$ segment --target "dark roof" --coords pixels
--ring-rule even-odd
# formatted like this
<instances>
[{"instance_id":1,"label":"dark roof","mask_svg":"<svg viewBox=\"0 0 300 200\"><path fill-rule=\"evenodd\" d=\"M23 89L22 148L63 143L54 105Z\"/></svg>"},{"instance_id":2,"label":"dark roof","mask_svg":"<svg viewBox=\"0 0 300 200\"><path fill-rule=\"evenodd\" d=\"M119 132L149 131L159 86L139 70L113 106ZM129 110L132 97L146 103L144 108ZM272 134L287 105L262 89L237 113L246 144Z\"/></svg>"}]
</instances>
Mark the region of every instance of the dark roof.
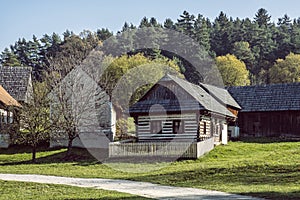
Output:
<instances>
[{"instance_id":1,"label":"dark roof","mask_svg":"<svg viewBox=\"0 0 300 200\"><path fill-rule=\"evenodd\" d=\"M270 111L277 111L296 110L300 110L300 83L291 83L287 84L275 84L271 85L251 86L229 87L228 90L231 95L232 95L242 108L241 112L247 112Z\"/></svg>"},{"instance_id":2,"label":"dark roof","mask_svg":"<svg viewBox=\"0 0 300 200\"><path fill-rule=\"evenodd\" d=\"M163 100L155 101L149 100L145 100L144 97L135 104L129 108L129 113L140 113L149 112L150 107L155 104L158 104L164 107L166 111L174 111L197 110L208 110L220 114L232 117L235 117L227 108L220 103L200 86L193 84L183 79L171 75L167 75L160 79L157 84L162 84L167 81L173 81L191 96L193 99L187 101L183 101L177 102L179 101ZM151 91L152 87L149 91Z\"/></svg>"},{"instance_id":3,"label":"dark roof","mask_svg":"<svg viewBox=\"0 0 300 200\"><path fill-rule=\"evenodd\" d=\"M31 78L32 68L30 67L14 67L0 66L0 84L12 97L18 101L20 101L27 102L28 100L29 91L28 90L32 89L31 86Z\"/></svg>"},{"instance_id":4,"label":"dark roof","mask_svg":"<svg viewBox=\"0 0 300 200\"><path fill-rule=\"evenodd\" d=\"M197 110L205 110L205 108L198 102L194 100L191 100L180 102L177 100L159 100L161 101L153 100L149 100L145 101L140 101L130 107L130 112L131 114L136 113L146 113L150 112L150 108L152 113L158 113L162 112L161 108L160 106L162 106L167 112L185 111ZM161 105L159 106L155 106L152 105Z\"/></svg>"},{"instance_id":5,"label":"dark roof","mask_svg":"<svg viewBox=\"0 0 300 200\"><path fill-rule=\"evenodd\" d=\"M207 84L205 84L201 83L201 86L205 88L207 91L209 93L218 100L222 103L228 106L235 107L233 108L241 109L240 105L239 105L225 88L223 88Z\"/></svg>"}]
</instances>

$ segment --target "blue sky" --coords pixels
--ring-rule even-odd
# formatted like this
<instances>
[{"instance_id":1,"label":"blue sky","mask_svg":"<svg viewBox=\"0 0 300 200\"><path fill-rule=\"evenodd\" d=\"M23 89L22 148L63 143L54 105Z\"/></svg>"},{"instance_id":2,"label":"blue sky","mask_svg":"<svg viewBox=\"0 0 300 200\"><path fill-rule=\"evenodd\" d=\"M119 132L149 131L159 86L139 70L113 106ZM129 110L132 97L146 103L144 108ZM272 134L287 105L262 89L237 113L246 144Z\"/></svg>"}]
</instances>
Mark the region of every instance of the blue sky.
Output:
<instances>
[{"instance_id":1,"label":"blue sky","mask_svg":"<svg viewBox=\"0 0 300 200\"><path fill-rule=\"evenodd\" d=\"M61 34L67 29L71 30L77 33L85 29L95 31L100 28L107 28L115 32L121 29L125 21L130 22L137 25L144 16L149 17L155 17L159 22L163 22L167 18L171 18L174 22L185 9L192 14L201 14L213 20L223 11L229 16L243 18L248 17L252 19L259 8L264 7L269 13L275 21L280 17L287 13L291 18L296 18L300 17L300 1L294 0L277 1L271 0L209 0L153 0L149 1L137 0L46 0L0 0L0 51L12 44L20 38L31 39L34 33L39 39L45 33L50 34L54 32Z\"/></svg>"}]
</instances>

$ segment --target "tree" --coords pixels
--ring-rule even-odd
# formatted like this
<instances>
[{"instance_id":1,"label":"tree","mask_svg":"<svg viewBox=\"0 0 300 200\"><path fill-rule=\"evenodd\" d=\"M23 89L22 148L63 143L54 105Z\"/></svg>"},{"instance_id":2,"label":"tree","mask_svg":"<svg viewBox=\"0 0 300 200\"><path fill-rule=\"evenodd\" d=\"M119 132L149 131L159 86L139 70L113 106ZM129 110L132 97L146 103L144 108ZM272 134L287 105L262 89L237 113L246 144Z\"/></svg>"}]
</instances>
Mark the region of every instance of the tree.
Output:
<instances>
[{"instance_id":1,"label":"tree","mask_svg":"<svg viewBox=\"0 0 300 200\"><path fill-rule=\"evenodd\" d=\"M233 55L228 54L225 56L220 56L216 58L216 63L219 71L221 75L225 86L240 86L249 85L250 83L249 76L249 72L246 68L246 67L245 63L239 60Z\"/></svg>"},{"instance_id":2,"label":"tree","mask_svg":"<svg viewBox=\"0 0 300 200\"><path fill-rule=\"evenodd\" d=\"M211 50L210 49L210 37L209 30L207 26L207 22L205 18L201 15L199 14L195 20L194 22L195 38L203 48L207 51Z\"/></svg>"},{"instance_id":3,"label":"tree","mask_svg":"<svg viewBox=\"0 0 300 200\"><path fill-rule=\"evenodd\" d=\"M164 23L164 28L171 29L175 29L175 26L173 21L169 18L167 18Z\"/></svg>"},{"instance_id":4,"label":"tree","mask_svg":"<svg viewBox=\"0 0 300 200\"><path fill-rule=\"evenodd\" d=\"M193 27L195 16L190 14L186 11L185 10L181 16L180 14L180 18L177 21L176 26L177 30L178 30L192 37L194 36L194 29Z\"/></svg>"},{"instance_id":5,"label":"tree","mask_svg":"<svg viewBox=\"0 0 300 200\"><path fill-rule=\"evenodd\" d=\"M49 58L49 63L50 63L46 79L52 90L51 93L51 113L51 121L54 116L56 123L52 125L58 130L55 135L60 134L68 139L66 158L70 156L73 146L74 139L79 137L79 135L83 129L97 129L98 123L96 115L100 113L95 111L95 107L97 103L97 109L101 109L105 96L103 92L98 90L97 80L91 77L86 71L90 70L89 62L86 61L87 55L91 53L91 45L85 45L86 41L75 35L68 38L61 47L62 51L58 53L55 57ZM98 54L97 57L99 59Z\"/></svg>"},{"instance_id":6,"label":"tree","mask_svg":"<svg viewBox=\"0 0 300 200\"><path fill-rule=\"evenodd\" d=\"M293 52L297 54L300 53L300 17L298 20L294 19L292 24L291 27L291 42L290 40L292 47L291 52Z\"/></svg>"},{"instance_id":7,"label":"tree","mask_svg":"<svg viewBox=\"0 0 300 200\"><path fill-rule=\"evenodd\" d=\"M265 27L265 28L269 26L270 22L271 16L269 15L267 10L263 8L260 8L255 15L254 20L258 23L259 27Z\"/></svg>"},{"instance_id":8,"label":"tree","mask_svg":"<svg viewBox=\"0 0 300 200\"><path fill-rule=\"evenodd\" d=\"M96 32L97 36L100 41L103 41L111 37L112 35L113 37L113 33L106 28L107 29L103 28L102 29L98 29Z\"/></svg>"},{"instance_id":9,"label":"tree","mask_svg":"<svg viewBox=\"0 0 300 200\"><path fill-rule=\"evenodd\" d=\"M109 98L107 94L102 90L94 79L86 72L84 70L83 64L79 67L73 68L69 73L65 74L65 70L61 66L63 65L53 65L54 70L49 73L49 78L48 82L51 83L53 89L50 94L51 100L51 119L57 122L52 124L57 128L53 140L57 135L68 140L66 158L68 158L71 154L74 139L78 138L82 133L84 138L88 133L92 134L102 130L101 128L108 126L108 121L104 121L108 118L110 110L110 105L108 104ZM57 70L54 68L58 66ZM104 120L100 119L104 117Z\"/></svg>"},{"instance_id":10,"label":"tree","mask_svg":"<svg viewBox=\"0 0 300 200\"><path fill-rule=\"evenodd\" d=\"M218 56L225 55L229 53L232 47L231 40L230 40L232 32L232 27L233 25L231 20L229 20L227 16L222 11L219 16L215 19L211 33L211 50L213 50L216 54Z\"/></svg>"},{"instance_id":11,"label":"tree","mask_svg":"<svg viewBox=\"0 0 300 200\"><path fill-rule=\"evenodd\" d=\"M18 59L17 55L16 55L7 48L6 49L5 47L4 52L1 53L0 58L0 63L4 66L21 66L21 62Z\"/></svg>"},{"instance_id":12,"label":"tree","mask_svg":"<svg viewBox=\"0 0 300 200\"><path fill-rule=\"evenodd\" d=\"M62 43L58 44L55 43L51 45L50 49L48 49L48 52L52 52L54 50L54 52L50 54L48 54L47 59L48 65L47 72L53 71L54 70L58 70L61 77L62 78L67 74L76 66L82 63L83 59L84 60L94 47L98 40L93 37L90 32L86 32L86 35L82 35L83 38L80 38L80 37L76 35L72 35L64 40ZM57 46L57 50L55 50L51 48L56 48ZM53 69L53 65L57 65L54 67ZM90 41L94 41L95 42L90 42Z\"/></svg>"},{"instance_id":13,"label":"tree","mask_svg":"<svg viewBox=\"0 0 300 200\"><path fill-rule=\"evenodd\" d=\"M276 28L274 24L268 24L268 27L265 26L259 27L259 25L256 21L253 25L253 30L252 28L253 34L251 44L253 53L256 61L256 65L252 71L256 79L255 78L255 83L258 84L268 84L269 82L269 78L267 73L261 73L263 72L267 72L272 65L276 58L275 52L276 48L276 41L272 38L274 37Z\"/></svg>"},{"instance_id":14,"label":"tree","mask_svg":"<svg viewBox=\"0 0 300 200\"><path fill-rule=\"evenodd\" d=\"M151 60L150 58L145 57L141 52L132 56L124 55L118 58L113 59L114 58L106 58L105 62L110 63L102 75L100 79L100 86L105 89L109 96L112 96L114 91L119 83L120 79L124 77L124 76L133 77L133 79L128 79L127 85L131 85L135 81L137 73L140 73L139 77L141 78L145 76L151 76L154 80L158 81L166 72L170 71L169 68L178 73L181 72L176 62L172 60L166 58L162 56L158 56L157 58ZM141 97L144 93L149 87L149 85L139 90L137 93L130 97L128 97L132 99L132 103ZM143 71L143 66L147 66L147 69L151 68L152 71L150 72ZM123 109L120 102L114 102L119 104L120 108ZM107 59L112 59L112 60L107 61ZM166 67L169 67L167 68L162 67L162 65Z\"/></svg>"},{"instance_id":15,"label":"tree","mask_svg":"<svg viewBox=\"0 0 300 200\"><path fill-rule=\"evenodd\" d=\"M63 43L55 34L51 37L44 36L43 42L50 45L49 46L46 51L47 71L44 69L44 78L51 89L51 109L55 114L51 114L51 120L57 122L51 125L60 131L52 131L55 135L59 133L66 133L63 135L68 137L68 148L66 158L70 155L73 141L79 134L78 130L79 116L71 109L75 101L71 101L75 94L81 95L72 87L80 87L75 84L80 84L79 80L82 81L82 79L78 79L74 74L69 74L74 68L82 63L82 62L94 47L98 40L96 36L88 30L81 33L81 37L71 33L69 36L65 37ZM61 85L67 75L69 75L69 82ZM89 95L93 95L91 91Z\"/></svg>"},{"instance_id":16,"label":"tree","mask_svg":"<svg viewBox=\"0 0 300 200\"><path fill-rule=\"evenodd\" d=\"M42 47L40 42L38 38L34 35L33 36L32 41L28 41L27 45L28 47L29 58L29 62L27 65L32 67L33 69L33 76L35 80L40 81L42 80L43 65L41 57L41 51Z\"/></svg>"},{"instance_id":17,"label":"tree","mask_svg":"<svg viewBox=\"0 0 300 200\"><path fill-rule=\"evenodd\" d=\"M271 67L269 71L270 77L270 82L273 83L285 83L296 82L300 82L300 56L299 54L295 54L291 53L290 54L286 56L284 60L282 59L277 59L276 62L273 67Z\"/></svg>"},{"instance_id":18,"label":"tree","mask_svg":"<svg viewBox=\"0 0 300 200\"><path fill-rule=\"evenodd\" d=\"M277 58L283 58L289 54L292 48L291 37L291 26L292 28L291 19L286 15L282 16L284 17L278 19L278 23L277 24L278 26L275 32L275 38L274 38L277 44L277 50L275 51L276 57Z\"/></svg>"},{"instance_id":19,"label":"tree","mask_svg":"<svg viewBox=\"0 0 300 200\"><path fill-rule=\"evenodd\" d=\"M246 67L250 72L251 74L250 73L251 78L254 72L255 60L252 50L251 52L251 50L250 46L248 42L235 42L233 46L232 52L231 53L237 57L237 58L245 63Z\"/></svg>"},{"instance_id":20,"label":"tree","mask_svg":"<svg viewBox=\"0 0 300 200\"><path fill-rule=\"evenodd\" d=\"M85 43L85 47L89 50L91 50L98 46L98 45L102 43L98 38L97 34L88 30L85 30L80 33L79 34L80 37L83 43Z\"/></svg>"},{"instance_id":21,"label":"tree","mask_svg":"<svg viewBox=\"0 0 300 200\"><path fill-rule=\"evenodd\" d=\"M152 17L151 17L149 21L149 23L150 23L152 27L162 27L162 25L157 22L156 18Z\"/></svg>"},{"instance_id":22,"label":"tree","mask_svg":"<svg viewBox=\"0 0 300 200\"><path fill-rule=\"evenodd\" d=\"M12 53L15 55L20 62L22 66L28 66L32 67L33 71L33 76L34 80L40 80L40 72L42 68L40 60L40 43L36 36L33 35L33 40L31 41L27 41L23 38L24 39L19 39L15 44L11 46Z\"/></svg>"},{"instance_id":23,"label":"tree","mask_svg":"<svg viewBox=\"0 0 300 200\"><path fill-rule=\"evenodd\" d=\"M140 28L150 27L151 25L151 24L148 19L149 18L145 17L141 20L139 27Z\"/></svg>"},{"instance_id":24,"label":"tree","mask_svg":"<svg viewBox=\"0 0 300 200\"><path fill-rule=\"evenodd\" d=\"M46 83L44 81L43 83L35 82L33 85L33 100L28 104L23 104L20 115L21 129L16 139L18 143L27 144L31 146L32 150L32 162L36 162L36 151L39 144L44 141L48 141L50 132L52 127L49 116L50 116L49 107L49 101L47 97L48 92Z\"/></svg>"}]
</instances>

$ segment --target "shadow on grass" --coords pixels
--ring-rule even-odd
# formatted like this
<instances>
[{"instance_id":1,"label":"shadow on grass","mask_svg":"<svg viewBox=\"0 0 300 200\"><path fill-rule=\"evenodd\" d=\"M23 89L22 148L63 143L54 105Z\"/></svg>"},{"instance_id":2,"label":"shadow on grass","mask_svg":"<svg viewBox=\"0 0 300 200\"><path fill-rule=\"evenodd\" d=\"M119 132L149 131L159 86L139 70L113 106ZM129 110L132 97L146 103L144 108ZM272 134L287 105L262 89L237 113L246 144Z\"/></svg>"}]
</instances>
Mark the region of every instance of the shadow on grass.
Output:
<instances>
[{"instance_id":1,"label":"shadow on grass","mask_svg":"<svg viewBox=\"0 0 300 200\"><path fill-rule=\"evenodd\" d=\"M260 197L260 198L276 200L299 200L300 196L300 191L285 193L281 192L283 193L277 192L268 191L264 192L257 192L241 193L241 195Z\"/></svg>"},{"instance_id":2,"label":"shadow on grass","mask_svg":"<svg viewBox=\"0 0 300 200\"><path fill-rule=\"evenodd\" d=\"M232 140L235 141L240 141L246 143L258 143L265 144L272 143L289 142L300 142L300 137L240 137L242 138L234 139Z\"/></svg>"},{"instance_id":3,"label":"shadow on grass","mask_svg":"<svg viewBox=\"0 0 300 200\"><path fill-rule=\"evenodd\" d=\"M32 152L32 148L30 146L22 145L10 145L9 148L0 148L0 154L9 155L24 153L30 153ZM43 143L38 147L37 152L45 152L49 151L49 147L48 149L49 144L45 143ZM58 147L57 149L59 149Z\"/></svg>"},{"instance_id":4,"label":"shadow on grass","mask_svg":"<svg viewBox=\"0 0 300 200\"><path fill-rule=\"evenodd\" d=\"M169 185L187 187L196 187L213 190L229 191L243 195L259 197L270 199L300 199L300 191L291 191L287 188L290 186L297 187L296 184L299 183L300 177L300 165L296 166L285 165L275 166L267 166L255 165L253 166L248 166L229 168L218 168L216 167L193 170L180 171L169 173L161 173L157 174L136 176L131 180L140 181L151 182L165 185ZM240 191L240 187L246 188L249 193L240 193L234 191ZM271 190L260 192L263 190L262 185Z\"/></svg>"},{"instance_id":5,"label":"shadow on grass","mask_svg":"<svg viewBox=\"0 0 300 200\"><path fill-rule=\"evenodd\" d=\"M91 155L86 149L76 148L72 148L70 156L66 156L66 150L67 149L63 150L64 148L59 148L51 149L47 148L43 149L44 148L39 148L37 152L49 152L57 150L62 150L61 152L56 153L52 153L52 154L40 157L39 158L37 154L36 162L34 163L30 160L19 161L15 162L14 161L10 162L8 162L0 163L0 166L14 165L31 164L46 164L65 163L74 163L75 165L86 166L90 165L99 164L100 162ZM19 151L23 153L25 152L21 151L19 146L18 145L18 149L13 150L9 149L6 150L11 154L15 154L19 152ZM29 152L27 153L31 153L31 148ZM1 154L6 154L2 152L1 150Z\"/></svg>"}]
</instances>

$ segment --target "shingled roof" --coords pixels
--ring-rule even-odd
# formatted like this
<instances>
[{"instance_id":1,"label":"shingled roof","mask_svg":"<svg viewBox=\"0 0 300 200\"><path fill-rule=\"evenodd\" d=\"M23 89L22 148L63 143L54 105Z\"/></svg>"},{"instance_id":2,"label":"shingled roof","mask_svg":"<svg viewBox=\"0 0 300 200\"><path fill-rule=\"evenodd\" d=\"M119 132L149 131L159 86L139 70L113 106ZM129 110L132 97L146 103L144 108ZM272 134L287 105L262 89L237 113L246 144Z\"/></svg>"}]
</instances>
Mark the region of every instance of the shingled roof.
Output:
<instances>
[{"instance_id":1,"label":"shingled roof","mask_svg":"<svg viewBox=\"0 0 300 200\"><path fill-rule=\"evenodd\" d=\"M9 94L0 84L0 102L3 102L1 103L5 105L3 106L12 106L21 107L21 105L10 95Z\"/></svg>"},{"instance_id":2,"label":"shingled roof","mask_svg":"<svg viewBox=\"0 0 300 200\"><path fill-rule=\"evenodd\" d=\"M229 92L242 108L241 112L247 112L270 111L279 111L296 110L300 110L300 83L291 83L287 84L275 84L271 85L251 86L227 87Z\"/></svg>"},{"instance_id":3,"label":"shingled roof","mask_svg":"<svg viewBox=\"0 0 300 200\"><path fill-rule=\"evenodd\" d=\"M235 117L225 106L220 103L206 91L201 87L197 85L191 83L183 79L171 75L167 75L160 79L156 85L161 83L163 86L163 82L169 81L173 81L191 96L192 96L193 100L184 101L180 102L166 99L167 100L146 100L142 98L135 104L128 109L131 114L136 113L141 113L148 112L151 106L155 104L158 104L164 107L166 111L175 111L196 110L194 109L201 110L207 110L216 113L231 117ZM149 91L153 88L152 87Z\"/></svg>"},{"instance_id":4,"label":"shingled roof","mask_svg":"<svg viewBox=\"0 0 300 200\"><path fill-rule=\"evenodd\" d=\"M16 67L0 66L0 85L15 99L20 102L29 102L31 97L32 91L32 87L31 78L32 68L30 67Z\"/></svg>"},{"instance_id":5,"label":"shingled roof","mask_svg":"<svg viewBox=\"0 0 300 200\"><path fill-rule=\"evenodd\" d=\"M200 85L207 90L207 92L217 99L217 100L226 105L229 106L239 109L241 109L240 105L239 105L225 88L223 88L207 84L205 84L201 83Z\"/></svg>"}]
</instances>

